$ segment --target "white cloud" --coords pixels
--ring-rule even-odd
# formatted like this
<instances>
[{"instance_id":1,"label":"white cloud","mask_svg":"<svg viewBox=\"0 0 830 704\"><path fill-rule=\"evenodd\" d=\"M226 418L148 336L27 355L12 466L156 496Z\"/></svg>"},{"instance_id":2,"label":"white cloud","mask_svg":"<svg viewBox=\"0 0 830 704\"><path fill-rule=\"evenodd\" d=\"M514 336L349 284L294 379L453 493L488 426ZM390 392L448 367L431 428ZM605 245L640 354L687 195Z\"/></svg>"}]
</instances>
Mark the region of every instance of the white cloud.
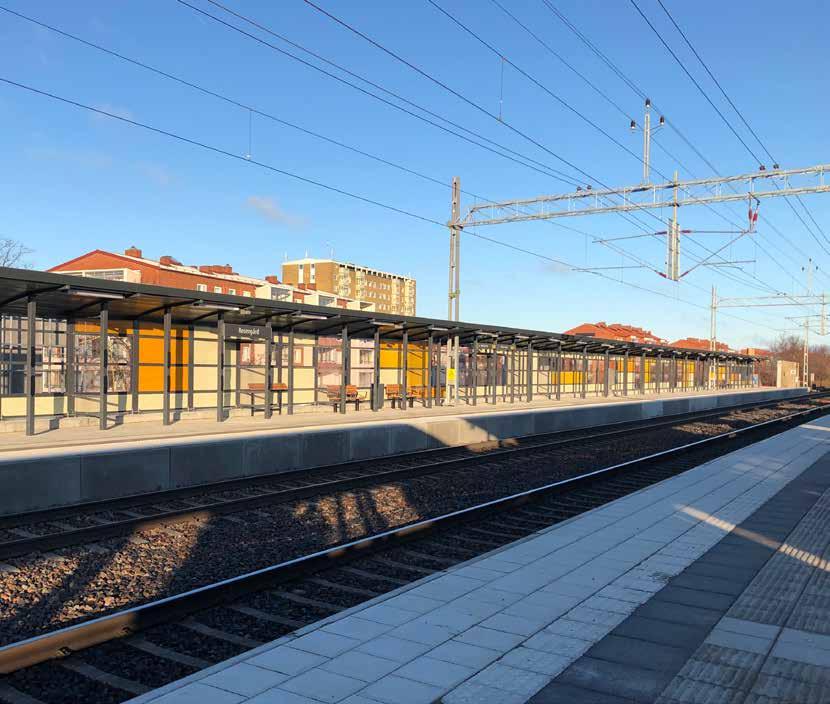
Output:
<instances>
[{"instance_id":1,"label":"white cloud","mask_svg":"<svg viewBox=\"0 0 830 704\"><path fill-rule=\"evenodd\" d=\"M251 208L257 212L268 221L286 226L293 229L298 229L303 227L308 223L305 217L292 214L285 212L274 199L268 196L254 196L247 197L246 203L247 207Z\"/></svg>"}]
</instances>

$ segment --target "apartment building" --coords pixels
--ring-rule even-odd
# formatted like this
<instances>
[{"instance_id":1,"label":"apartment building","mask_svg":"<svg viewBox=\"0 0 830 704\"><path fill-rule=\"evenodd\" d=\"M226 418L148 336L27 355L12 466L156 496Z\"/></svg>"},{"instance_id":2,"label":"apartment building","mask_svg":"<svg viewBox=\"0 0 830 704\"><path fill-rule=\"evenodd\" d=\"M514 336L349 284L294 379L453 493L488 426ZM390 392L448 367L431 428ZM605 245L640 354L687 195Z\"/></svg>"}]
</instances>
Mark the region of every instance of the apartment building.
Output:
<instances>
[{"instance_id":1,"label":"apartment building","mask_svg":"<svg viewBox=\"0 0 830 704\"><path fill-rule=\"evenodd\" d=\"M415 279L354 264L326 259L303 258L296 260L284 262L282 266L282 281L295 286L307 287L330 291L342 296L374 303L375 311L412 316L416 315L416 284Z\"/></svg>"},{"instance_id":2,"label":"apartment building","mask_svg":"<svg viewBox=\"0 0 830 704\"><path fill-rule=\"evenodd\" d=\"M140 248L130 247L121 254L97 249L50 268L49 271L73 275L182 289L280 301L367 311L376 310L373 303L337 294L330 289L296 286L280 281L277 276L266 276L262 279L239 274L229 264L217 265L186 265L170 255L161 256L158 260L146 258Z\"/></svg>"}]
</instances>

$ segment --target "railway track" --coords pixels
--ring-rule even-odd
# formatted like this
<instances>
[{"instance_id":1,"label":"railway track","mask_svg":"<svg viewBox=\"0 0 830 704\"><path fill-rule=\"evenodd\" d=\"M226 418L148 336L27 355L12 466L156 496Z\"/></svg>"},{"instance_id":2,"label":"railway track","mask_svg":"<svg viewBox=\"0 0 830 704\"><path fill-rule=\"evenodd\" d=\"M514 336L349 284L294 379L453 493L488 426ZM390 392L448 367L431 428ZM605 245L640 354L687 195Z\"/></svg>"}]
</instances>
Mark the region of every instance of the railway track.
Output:
<instances>
[{"instance_id":1,"label":"railway track","mask_svg":"<svg viewBox=\"0 0 830 704\"><path fill-rule=\"evenodd\" d=\"M306 624L486 552L679 473L708 460L787 429L829 410L824 406L813 407L586 472L571 477L339 545L214 584L0 648L0 697L7 704L63 704L67 702L119 702L290 632Z\"/></svg>"},{"instance_id":2,"label":"railway track","mask_svg":"<svg viewBox=\"0 0 830 704\"><path fill-rule=\"evenodd\" d=\"M393 457L221 482L207 487L190 487L75 506L0 517L0 561L36 552L45 553L71 546L102 541L121 535L155 529L190 521L201 522L217 516L233 514L282 503L289 503L315 496L348 491L385 482L393 482L462 469L466 470L495 461L531 458L566 449L576 444L599 443L624 437L636 431L646 431L721 418L744 411L771 408L795 411L802 404L812 404L830 401L830 393L807 395L784 401L743 404L714 411L694 412L665 418L519 438L509 441L482 443L473 447L421 451Z\"/></svg>"}]
</instances>

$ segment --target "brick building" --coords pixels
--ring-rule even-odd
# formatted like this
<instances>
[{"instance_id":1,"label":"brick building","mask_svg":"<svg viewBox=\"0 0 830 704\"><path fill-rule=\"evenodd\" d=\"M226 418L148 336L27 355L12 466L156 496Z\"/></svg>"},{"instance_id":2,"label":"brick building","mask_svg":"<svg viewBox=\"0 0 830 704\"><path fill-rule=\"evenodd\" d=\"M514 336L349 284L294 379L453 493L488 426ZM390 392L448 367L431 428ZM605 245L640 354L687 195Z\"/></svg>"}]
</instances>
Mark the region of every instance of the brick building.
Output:
<instances>
[{"instance_id":1,"label":"brick building","mask_svg":"<svg viewBox=\"0 0 830 704\"><path fill-rule=\"evenodd\" d=\"M412 316L416 315L416 283L413 278L385 272L354 264L322 259L305 258L282 263L282 278L286 283L296 286L304 286L333 292L339 295L373 303L376 311Z\"/></svg>"},{"instance_id":2,"label":"brick building","mask_svg":"<svg viewBox=\"0 0 830 704\"><path fill-rule=\"evenodd\" d=\"M648 344L667 344L666 340L657 336L649 330L634 326L618 323L607 323L602 321L595 323L585 323L565 331L565 334L592 337L609 340L633 342Z\"/></svg>"},{"instance_id":3,"label":"brick building","mask_svg":"<svg viewBox=\"0 0 830 704\"><path fill-rule=\"evenodd\" d=\"M671 342L669 346L689 349L710 350L710 341L707 339L688 337ZM726 343L720 342L716 342L717 351L727 352L730 348Z\"/></svg>"},{"instance_id":4,"label":"brick building","mask_svg":"<svg viewBox=\"0 0 830 704\"><path fill-rule=\"evenodd\" d=\"M169 255L162 256L157 260L146 258L141 250L135 247L131 247L120 254L97 249L53 267L48 271L88 277L153 285L197 291L335 307L370 311L375 309L371 303L332 293L328 289L297 286L281 282L277 276L267 276L262 279L238 274L230 264L216 265L186 265Z\"/></svg>"}]
</instances>

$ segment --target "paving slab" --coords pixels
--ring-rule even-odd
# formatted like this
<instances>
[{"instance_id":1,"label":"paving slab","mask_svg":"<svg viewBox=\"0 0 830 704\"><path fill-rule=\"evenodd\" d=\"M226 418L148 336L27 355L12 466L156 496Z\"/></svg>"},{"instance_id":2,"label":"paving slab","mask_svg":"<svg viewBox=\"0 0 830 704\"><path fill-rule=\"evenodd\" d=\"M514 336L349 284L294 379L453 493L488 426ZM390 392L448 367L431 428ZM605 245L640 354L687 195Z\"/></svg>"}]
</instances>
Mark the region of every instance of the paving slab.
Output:
<instances>
[{"instance_id":1,"label":"paving slab","mask_svg":"<svg viewBox=\"0 0 830 704\"><path fill-rule=\"evenodd\" d=\"M213 703L211 689L245 702L386 702L390 704L572 702L674 704L701 700L746 702L802 689L810 702L830 681L830 613L817 617L817 607L823 603L830 518L830 418L817 420L742 449L497 550L347 610L289 636L130 701L134 704L169 704L187 688L199 685L205 704ZM286 678L254 696L212 686L242 663ZM759 600L772 600L793 575L799 591L774 607L758 607ZM751 557L728 570L728 559L747 550ZM768 505L771 518L760 515Z\"/></svg>"}]
</instances>

